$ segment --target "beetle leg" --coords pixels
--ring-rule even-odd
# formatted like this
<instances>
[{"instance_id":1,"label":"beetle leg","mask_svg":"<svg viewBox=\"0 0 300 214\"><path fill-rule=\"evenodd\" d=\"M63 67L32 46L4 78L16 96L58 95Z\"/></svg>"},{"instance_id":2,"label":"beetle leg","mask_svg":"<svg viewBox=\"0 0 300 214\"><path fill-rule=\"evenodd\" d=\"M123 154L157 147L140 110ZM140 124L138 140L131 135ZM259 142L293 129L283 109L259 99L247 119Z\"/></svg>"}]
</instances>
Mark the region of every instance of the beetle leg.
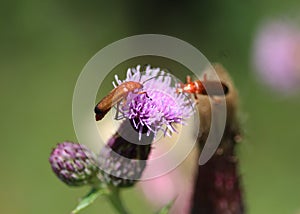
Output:
<instances>
[{"instance_id":1,"label":"beetle leg","mask_svg":"<svg viewBox=\"0 0 300 214\"><path fill-rule=\"evenodd\" d=\"M184 87L184 83L180 82L178 83L177 84L177 88L183 88Z\"/></svg>"},{"instance_id":2,"label":"beetle leg","mask_svg":"<svg viewBox=\"0 0 300 214\"><path fill-rule=\"evenodd\" d=\"M195 94L194 92L195 103L198 104L199 103L199 99L196 92Z\"/></svg>"},{"instance_id":3,"label":"beetle leg","mask_svg":"<svg viewBox=\"0 0 300 214\"><path fill-rule=\"evenodd\" d=\"M119 118L119 106L120 102L117 102L116 107L116 112L115 119L118 120Z\"/></svg>"},{"instance_id":4,"label":"beetle leg","mask_svg":"<svg viewBox=\"0 0 300 214\"><path fill-rule=\"evenodd\" d=\"M208 77L207 79L207 73L204 73L203 77L203 81L204 83L207 82Z\"/></svg>"},{"instance_id":5,"label":"beetle leg","mask_svg":"<svg viewBox=\"0 0 300 214\"><path fill-rule=\"evenodd\" d=\"M152 100L148 95L146 91L139 91L141 92L137 92L137 94L145 94L148 99Z\"/></svg>"},{"instance_id":6,"label":"beetle leg","mask_svg":"<svg viewBox=\"0 0 300 214\"><path fill-rule=\"evenodd\" d=\"M186 82L187 84L191 83L191 78L188 74L186 77Z\"/></svg>"},{"instance_id":7,"label":"beetle leg","mask_svg":"<svg viewBox=\"0 0 300 214\"><path fill-rule=\"evenodd\" d=\"M194 93L194 97L196 101L198 100L197 93Z\"/></svg>"},{"instance_id":8,"label":"beetle leg","mask_svg":"<svg viewBox=\"0 0 300 214\"><path fill-rule=\"evenodd\" d=\"M122 119L122 115L120 115L120 110L119 109L121 101L119 101L118 103L117 101L116 108L116 112L115 119L118 120ZM124 101L123 105L123 107L125 103Z\"/></svg>"}]
</instances>

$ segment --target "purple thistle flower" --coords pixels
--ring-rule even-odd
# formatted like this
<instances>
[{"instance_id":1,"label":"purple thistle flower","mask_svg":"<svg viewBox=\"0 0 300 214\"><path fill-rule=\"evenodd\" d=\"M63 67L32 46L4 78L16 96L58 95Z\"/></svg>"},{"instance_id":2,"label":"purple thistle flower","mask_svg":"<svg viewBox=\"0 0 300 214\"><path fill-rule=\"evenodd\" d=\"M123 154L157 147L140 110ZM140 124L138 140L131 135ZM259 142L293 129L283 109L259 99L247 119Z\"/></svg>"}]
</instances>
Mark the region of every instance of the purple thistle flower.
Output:
<instances>
[{"instance_id":1,"label":"purple thistle flower","mask_svg":"<svg viewBox=\"0 0 300 214\"><path fill-rule=\"evenodd\" d=\"M148 137L152 131L155 137L160 129L164 134L169 136L174 132L176 132L175 124L185 124L184 120L192 115L193 111L193 106L189 98L182 93L176 93L176 88L172 86L172 81L174 81L171 76L158 68L152 68L148 65L144 71L140 71L141 66L138 65L136 68L128 69L126 79L123 81L119 80L117 74L115 77L117 85L113 82L115 87L129 81L139 82L144 85L141 91L146 93L129 93L127 99L120 104L117 110L122 116L118 119L126 118L130 120L135 129L139 131L139 139L141 138L141 134L146 133Z\"/></svg>"},{"instance_id":2,"label":"purple thistle flower","mask_svg":"<svg viewBox=\"0 0 300 214\"><path fill-rule=\"evenodd\" d=\"M125 82L132 81L141 83L144 87L139 91L135 91L131 93L118 105L117 110L118 119L125 119L117 131L117 133L111 137L107 145L101 151L98 158L102 176L102 180L106 183L121 187L128 187L134 185L141 176L146 166L146 161L151 151L151 144L158 131L163 131L164 135L170 135L176 131L175 124L184 124L185 119L191 116L193 112L193 106L189 98L183 94L176 93L175 83L172 87L172 81L175 82L171 76L158 68L152 69L149 65L142 73L139 65L136 68L128 69L126 79L122 81L115 77L117 83L113 83L115 87Z\"/></svg>"},{"instance_id":3,"label":"purple thistle flower","mask_svg":"<svg viewBox=\"0 0 300 214\"><path fill-rule=\"evenodd\" d=\"M85 146L80 144L69 142L64 142L57 145L53 150L50 156L49 161L51 165L53 171L58 177L61 180L65 183L71 186L80 186L93 182L91 181L95 178L98 171L98 168L95 155Z\"/></svg>"}]
</instances>

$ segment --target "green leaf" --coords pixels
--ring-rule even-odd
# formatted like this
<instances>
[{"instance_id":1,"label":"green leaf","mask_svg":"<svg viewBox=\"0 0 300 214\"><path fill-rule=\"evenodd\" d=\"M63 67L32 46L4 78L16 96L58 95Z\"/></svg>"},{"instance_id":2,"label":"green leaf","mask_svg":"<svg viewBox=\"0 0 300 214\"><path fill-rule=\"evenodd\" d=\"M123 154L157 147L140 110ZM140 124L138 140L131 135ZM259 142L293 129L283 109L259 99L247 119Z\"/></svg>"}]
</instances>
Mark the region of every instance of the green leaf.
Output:
<instances>
[{"instance_id":1,"label":"green leaf","mask_svg":"<svg viewBox=\"0 0 300 214\"><path fill-rule=\"evenodd\" d=\"M81 199L77 206L71 213L71 214L75 214L79 212L81 210L93 203L97 197L105 193L106 192L102 190L104 189L99 189L93 188L88 194Z\"/></svg>"},{"instance_id":2,"label":"green leaf","mask_svg":"<svg viewBox=\"0 0 300 214\"><path fill-rule=\"evenodd\" d=\"M173 200L166 205L159 211L158 210L157 214L168 214L170 210L176 199Z\"/></svg>"}]
</instances>

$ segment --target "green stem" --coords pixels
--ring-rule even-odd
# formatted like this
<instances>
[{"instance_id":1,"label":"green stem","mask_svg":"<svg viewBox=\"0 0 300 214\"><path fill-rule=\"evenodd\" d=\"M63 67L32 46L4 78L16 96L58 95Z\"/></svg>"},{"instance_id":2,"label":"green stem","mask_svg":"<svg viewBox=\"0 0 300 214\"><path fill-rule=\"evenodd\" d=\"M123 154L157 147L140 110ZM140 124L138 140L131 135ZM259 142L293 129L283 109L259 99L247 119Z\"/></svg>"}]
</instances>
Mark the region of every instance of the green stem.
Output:
<instances>
[{"instance_id":1,"label":"green stem","mask_svg":"<svg viewBox=\"0 0 300 214\"><path fill-rule=\"evenodd\" d=\"M109 189L110 189L110 193L106 195L107 197L110 201L113 206L118 212L118 213L123 214L129 214L129 213L125 208L120 197L120 190L118 188L110 186Z\"/></svg>"},{"instance_id":2,"label":"green stem","mask_svg":"<svg viewBox=\"0 0 300 214\"><path fill-rule=\"evenodd\" d=\"M105 194L107 194L107 190L105 189L96 188L92 188L90 192L85 196L81 199L76 207L71 213L71 214L75 214L79 212L83 209L90 205L95 201L98 196Z\"/></svg>"}]
</instances>

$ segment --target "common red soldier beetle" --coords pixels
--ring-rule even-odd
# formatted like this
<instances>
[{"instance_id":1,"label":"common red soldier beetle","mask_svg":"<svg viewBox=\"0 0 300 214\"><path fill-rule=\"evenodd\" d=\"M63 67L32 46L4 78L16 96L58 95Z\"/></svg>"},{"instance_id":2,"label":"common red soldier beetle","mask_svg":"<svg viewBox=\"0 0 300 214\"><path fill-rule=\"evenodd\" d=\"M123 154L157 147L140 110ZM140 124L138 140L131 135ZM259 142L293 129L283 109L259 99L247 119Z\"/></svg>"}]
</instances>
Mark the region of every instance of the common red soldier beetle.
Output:
<instances>
[{"instance_id":1,"label":"common red soldier beetle","mask_svg":"<svg viewBox=\"0 0 300 214\"><path fill-rule=\"evenodd\" d=\"M197 98L197 94L208 95L213 96L217 96L226 95L228 92L228 88L225 83L217 81L213 81L207 80L206 75L204 75L204 79L203 81L199 80L192 82L191 77L189 76L186 77L186 84L182 84L182 83L177 87L176 92L179 93L187 93L194 94L196 100Z\"/></svg>"},{"instance_id":2,"label":"common red soldier beetle","mask_svg":"<svg viewBox=\"0 0 300 214\"><path fill-rule=\"evenodd\" d=\"M149 98L146 92L140 91L137 90L143 89L143 85L141 83L132 81L128 81L121 84L115 88L98 103L95 108L94 111L96 115L96 121L98 121L102 119L114 105L118 103L127 97L130 92L134 93L133 92L138 91L138 92L135 93L139 94L143 94L145 93L148 98Z\"/></svg>"}]
</instances>

